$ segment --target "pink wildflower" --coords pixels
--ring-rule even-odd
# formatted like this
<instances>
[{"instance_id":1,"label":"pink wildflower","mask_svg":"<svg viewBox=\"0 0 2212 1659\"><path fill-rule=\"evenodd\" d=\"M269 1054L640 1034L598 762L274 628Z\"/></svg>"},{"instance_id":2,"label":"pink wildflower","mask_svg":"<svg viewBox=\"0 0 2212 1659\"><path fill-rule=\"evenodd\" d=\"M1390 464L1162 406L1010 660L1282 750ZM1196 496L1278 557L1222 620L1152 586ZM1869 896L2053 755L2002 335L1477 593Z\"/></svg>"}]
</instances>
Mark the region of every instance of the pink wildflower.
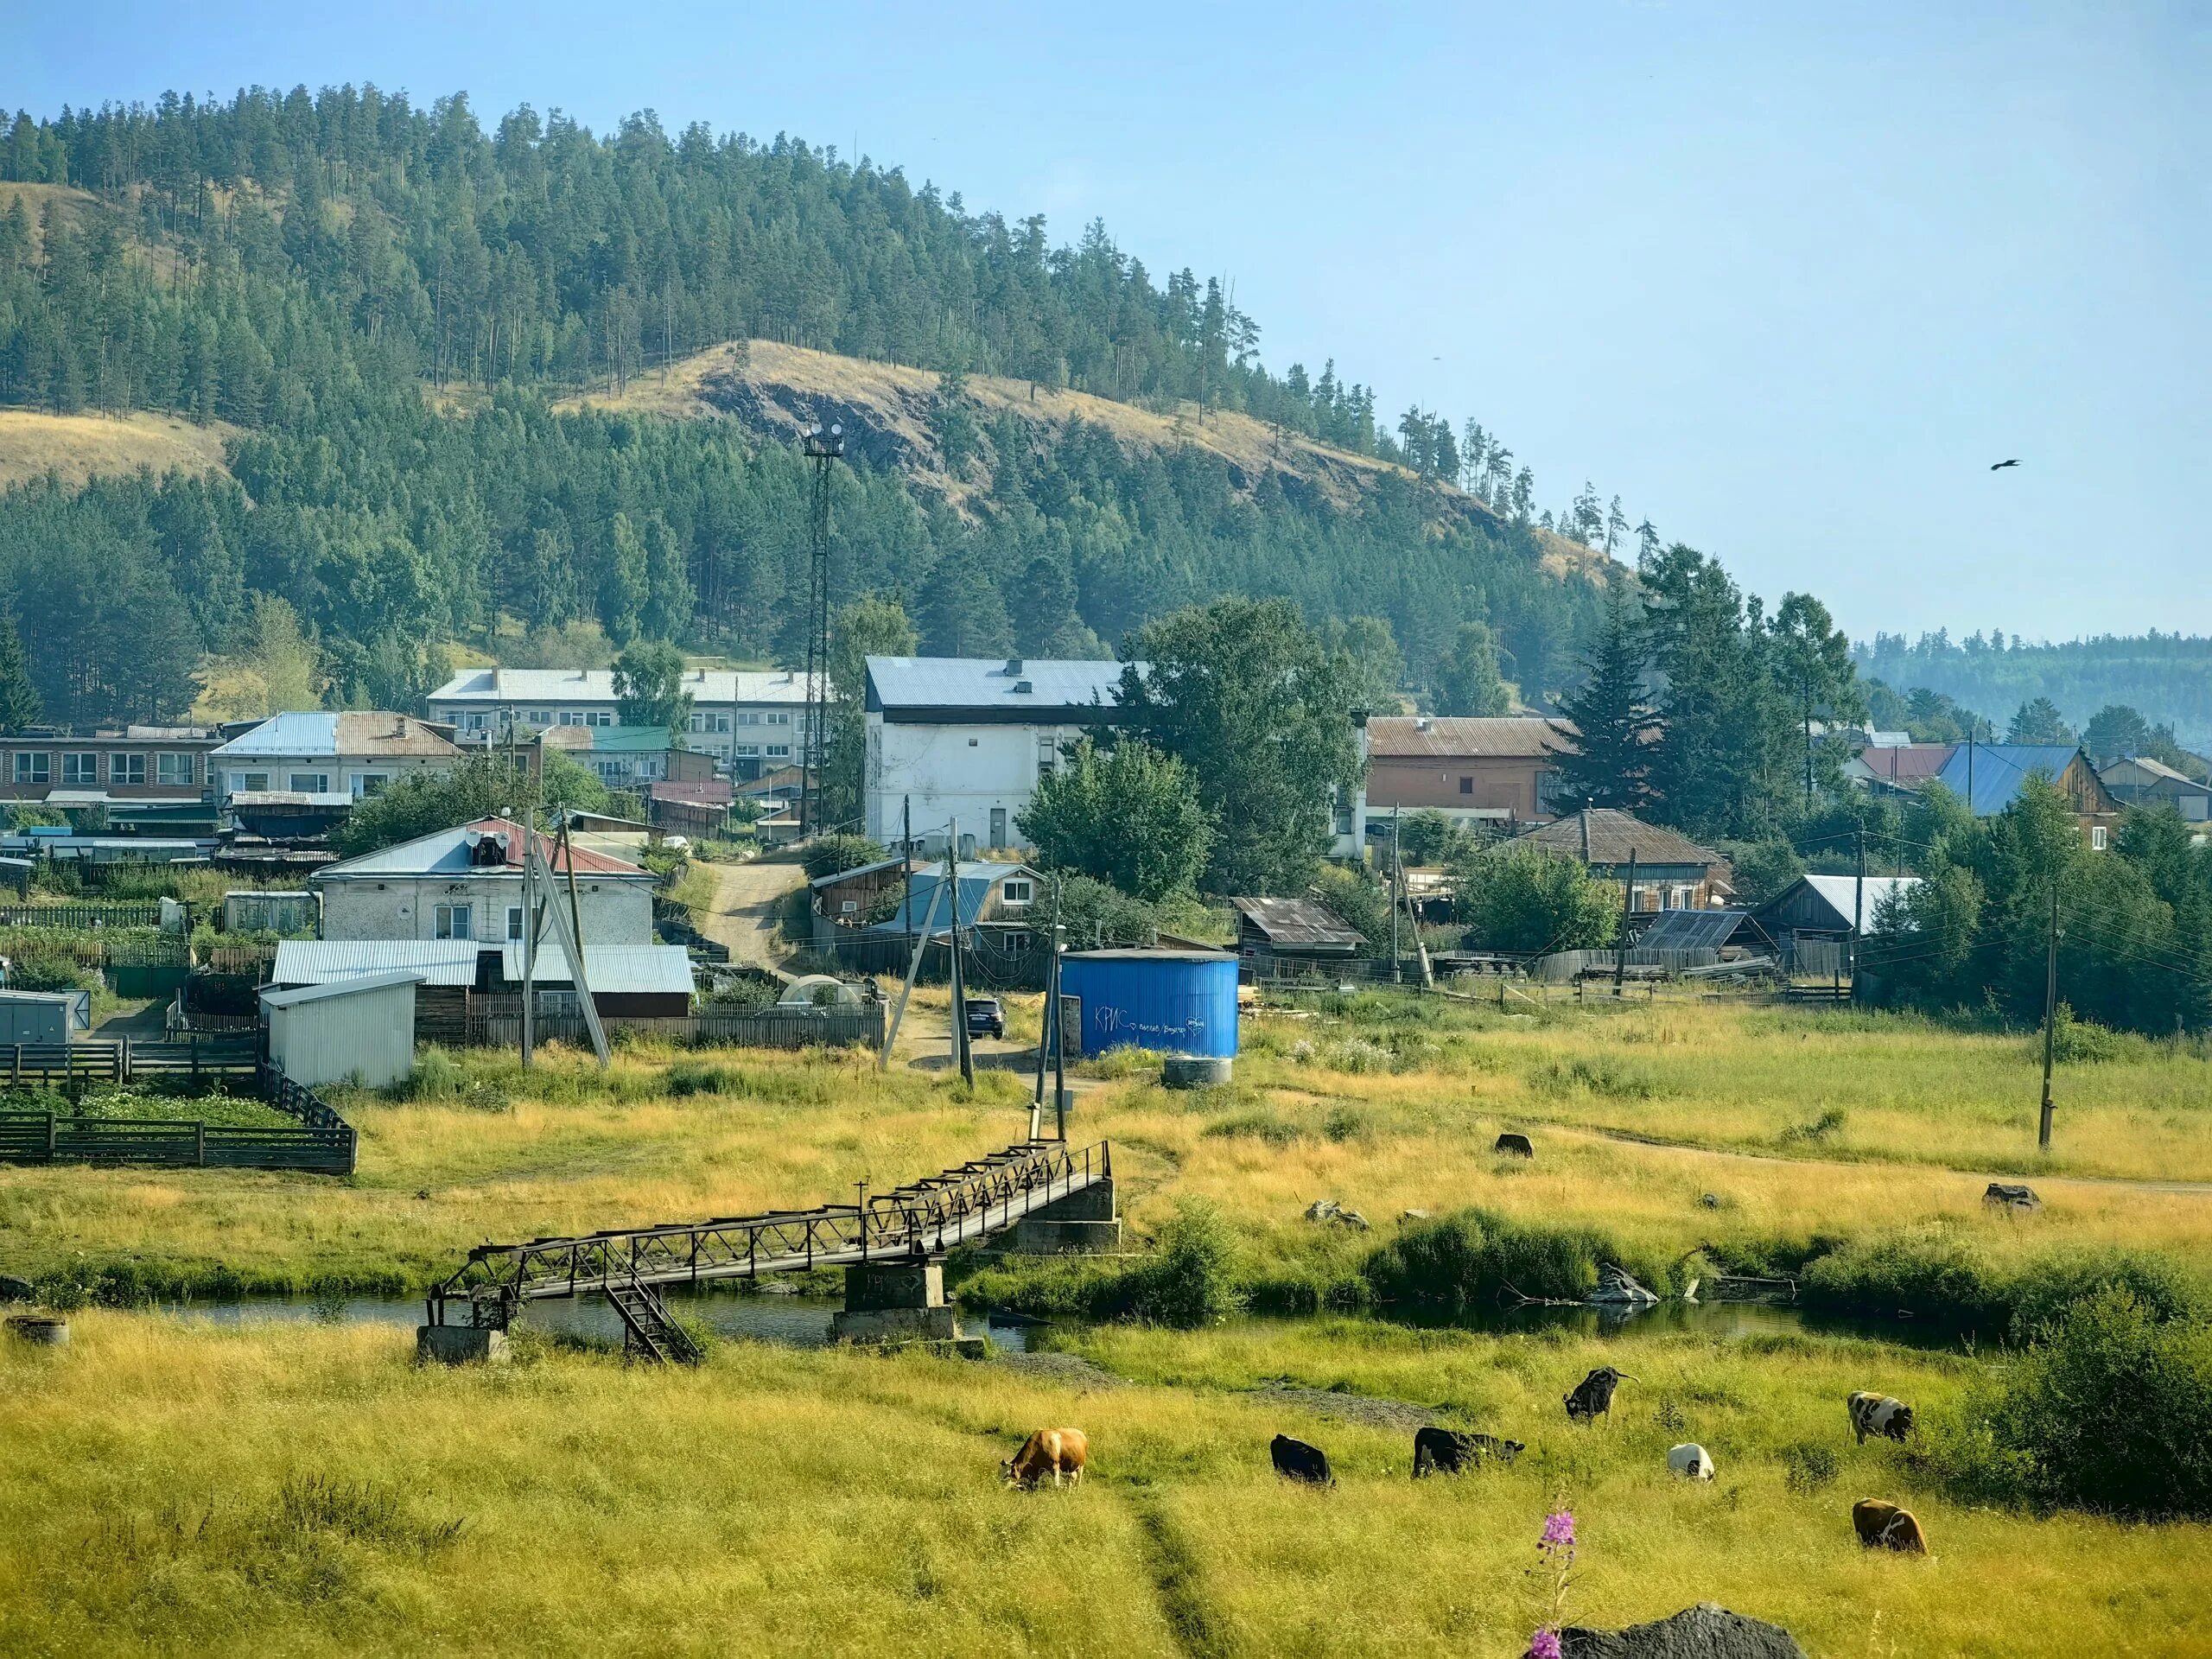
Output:
<instances>
[{"instance_id":1,"label":"pink wildflower","mask_svg":"<svg viewBox=\"0 0 2212 1659\"><path fill-rule=\"evenodd\" d=\"M1574 1516L1568 1510L1548 1515L1539 1546L1544 1549L1573 1548L1575 1543Z\"/></svg>"},{"instance_id":2,"label":"pink wildflower","mask_svg":"<svg viewBox=\"0 0 2212 1659\"><path fill-rule=\"evenodd\" d=\"M1562 1650L1560 1638L1555 1630L1547 1628L1534 1632L1525 1659L1561 1659Z\"/></svg>"}]
</instances>

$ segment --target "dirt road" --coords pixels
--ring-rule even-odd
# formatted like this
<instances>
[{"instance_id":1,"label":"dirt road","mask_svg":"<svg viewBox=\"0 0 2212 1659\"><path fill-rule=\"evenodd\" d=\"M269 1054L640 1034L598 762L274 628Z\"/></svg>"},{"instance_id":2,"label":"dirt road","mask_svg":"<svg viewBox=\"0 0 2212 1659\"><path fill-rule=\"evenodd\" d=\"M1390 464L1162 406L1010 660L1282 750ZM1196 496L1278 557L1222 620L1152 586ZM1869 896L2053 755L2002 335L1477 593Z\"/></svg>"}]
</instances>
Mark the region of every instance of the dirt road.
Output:
<instances>
[{"instance_id":1,"label":"dirt road","mask_svg":"<svg viewBox=\"0 0 2212 1659\"><path fill-rule=\"evenodd\" d=\"M778 929L786 896L805 884L804 870L797 862L758 861L710 865L716 885L710 912L697 918L701 932L729 948L733 962L781 973L780 963L785 952Z\"/></svg>"}]
</instances>

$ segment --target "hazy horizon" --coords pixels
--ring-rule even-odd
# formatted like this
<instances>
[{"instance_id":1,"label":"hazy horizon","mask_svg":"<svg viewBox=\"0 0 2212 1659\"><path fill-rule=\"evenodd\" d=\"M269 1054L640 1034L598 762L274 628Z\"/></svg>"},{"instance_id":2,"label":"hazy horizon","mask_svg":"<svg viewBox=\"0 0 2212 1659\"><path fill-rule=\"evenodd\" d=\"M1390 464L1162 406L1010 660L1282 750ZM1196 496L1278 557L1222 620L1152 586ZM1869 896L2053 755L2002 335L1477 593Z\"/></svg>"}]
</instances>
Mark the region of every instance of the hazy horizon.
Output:
<instances>
[{"instance_id":1,"label":"hazy horizon","mask_svg":"<svg viewBox=\"0 0 2212 1659\"><path fill-rule=\"evenodd\" d=\"M681 6L619 27L565 3L499 15L392 6L374 30L273 5L226 5L188 16L135 0L16 20L4 104L37 115L178 91L371 81L425 102L464 89L486 127L518 103L563 109L599 132L648 107L668 126L794 134L961 192L969 212L1045 213L1056 244L1096 217L1158 277L1182 265L1233 282L1274 370L1297 360L1372 384L1387 423L1411 403L1484 423L1536 471L1539 507L1561 508L1584 483L1720 559L1753 592L1815 592L1855 639L1946 627L2058 640L2101 633L2212 632L2212 596L2183 538L2206 439L2207 118L2202 97L2212 23L2173 7L1775 16L1753 9L1619 5L1557 18L1428 9L1357 23L1313 8L1236 15L1136 6L1097 21L972 7L957 19L857 9L742 18Z\"/></svg>"}]
</instances>

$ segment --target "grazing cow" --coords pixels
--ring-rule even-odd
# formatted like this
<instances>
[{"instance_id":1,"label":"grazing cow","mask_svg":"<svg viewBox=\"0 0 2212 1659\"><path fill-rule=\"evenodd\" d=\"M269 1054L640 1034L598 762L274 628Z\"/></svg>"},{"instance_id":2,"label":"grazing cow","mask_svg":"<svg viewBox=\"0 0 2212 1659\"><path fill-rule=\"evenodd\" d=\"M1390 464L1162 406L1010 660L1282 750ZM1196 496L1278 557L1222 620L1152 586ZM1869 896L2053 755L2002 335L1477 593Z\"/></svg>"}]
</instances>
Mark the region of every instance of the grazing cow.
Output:
<instances>
[{"instance_id":1,"label":"grazing cow","mask_svg":"<svg viewBox=\"0 0 2212 1659\"><path fill-rule=\"evenodd\" d=\"M1689 1443L1674 1446L1668 1453L1669 1467L1673 1473L1694 1480L1710 1481L1714 1478L1715 1468L1712 1457L1700 1444Z\"/></svg>"},{"instance_id":2,"label":"grazing cow","mask_svg":"<svg viewBox=\"0 0 2212 1659\"><path fill-rule=\"evenodd\" d=\"M1479 1433L1463 1433L1428 1425L1416 1431L1412 1475L1416 1479L1433 1472L1457 1474L1492 1459L1510 1464L1525 1447L1522 1443Z\"/></svg>"},{"instance_id":3,"label":"grazing cow","mask_svg":"<svg viewBox=\"0 0 2212 1659\"><path fill-rule=\"evenodd\" d=\"M1588 1424L1599 1416L1609 1414L1611 1400L1619 1382L1623 1380L1637 1380L1608 1365L1593 1370L1564 1398L1567 1412L1571 1422Z\"/></svg>"},{"instance_id":4,"label":"grazing cow","mask_svg":"<svg viewBox=\"0 0 2212 1659\"><path fill-rule=\"evenodd\" d=\"M1863 1548L1880 1547L1902 1553L1928 1554L1927 1543L1920 1524L1913 1513L1890 1502L1865 1498L1854 1503L1852 1514L1854 1529Z\"/></svg>"},{"instance_id":5,"label":"grazing cow","mask_svg":"<svg viewBox=\"0 0 2212 1659\"><path fill-rule=\"evenodd\" d=\"M1913 1409L1895 1398L1860 1390L1850 1395L1847 1403L1850 1418L1859 1443L1862 1445L1870 1433L1903 1442L1913 1427Z\"/></svg>"},{"instance_id":6,"label":"grazing cow","mask_svg":"<svg viewBox=\"0 0 2212 1659\"><path fill-rule=\"evenodd\" d=\"M1269 1444L1272 1465L1279 1476L1318 1485L1334 1484L1326 1456L1319 1447L1278 1433Z\"/></svg>"},{"instance_id":7,"label":"grazing cow","mask_svg":"<svg viewBox=\"0 0 2212 1659\"><path fill-rule=\"evenodd\" d=\"M1493 1152L1497 1154L1517 1156L1525 1159L1533 1159L1534 1152L1532 1144L1526 1134L1509 1131L1499 1134L1494 1142Z\"/></svg>"},{"instance_id":8,"label":"grazing cow","mask_svg":"<svg viewBox=\"0 0 2212 1659\"><path fill-rule=\"evenodd\" d=\"M1071 1428L1045 1428L1033 1431L1017 1454L1001 1464L1002 1477L1025 1490L1035 1489L1048 1472L1055 1487L1061 1485L1064 1476L1070 1484L1080 1484L1087 1457L1087 1439L1081 1430Z\"/></svg>"}]
</instances>

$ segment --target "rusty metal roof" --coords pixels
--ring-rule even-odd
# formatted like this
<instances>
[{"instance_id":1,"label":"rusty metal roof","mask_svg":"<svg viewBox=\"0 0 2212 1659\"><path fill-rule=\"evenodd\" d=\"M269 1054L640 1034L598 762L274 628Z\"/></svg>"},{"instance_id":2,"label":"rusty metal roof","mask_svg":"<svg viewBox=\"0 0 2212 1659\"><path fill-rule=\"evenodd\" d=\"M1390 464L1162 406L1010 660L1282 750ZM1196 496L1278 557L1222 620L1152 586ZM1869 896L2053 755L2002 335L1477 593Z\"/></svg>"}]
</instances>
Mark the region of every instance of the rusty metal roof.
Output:
<instances>
[{"instance_id":1,"label":"rusty metal roof","mask_svg":"<svg viewBox=\"0 0 2212 1659\"><path fill-rule=\"evenodd\" d=\"M1564 723L1540 716L1370 718L1367 727L1369 752L1372 758L1542 758L1568 748L1573 733Z\"/></svg>"},{"instance_id":2,"label":"rusty metal roof","mask_svg":"<svg viewBox=\"0 0 2212 1659\"><path fill-rule=\"evenodd\" d=\"M1675 830L1643 822L1626 811L1615 809L1589 809L1570 814L1516 836L1510 845L1536 847L1597 866L1625 867L1632 854L1642 865L1726 867L1726 857L1692 842Z\"/></svg>"},{"instance_id":3,"label":"rusty metal roof","mask_svg":"<svg viewBox=\"0 0 2212 1659\"><path fill-rule=\"evenodd\" d=\"M1319 904L1306 899L1268 897L1233 897L1230 902L1274 945L1316 949L1345 950L1364 944L1364 937Z\"/></svg>"}]
</instances>

